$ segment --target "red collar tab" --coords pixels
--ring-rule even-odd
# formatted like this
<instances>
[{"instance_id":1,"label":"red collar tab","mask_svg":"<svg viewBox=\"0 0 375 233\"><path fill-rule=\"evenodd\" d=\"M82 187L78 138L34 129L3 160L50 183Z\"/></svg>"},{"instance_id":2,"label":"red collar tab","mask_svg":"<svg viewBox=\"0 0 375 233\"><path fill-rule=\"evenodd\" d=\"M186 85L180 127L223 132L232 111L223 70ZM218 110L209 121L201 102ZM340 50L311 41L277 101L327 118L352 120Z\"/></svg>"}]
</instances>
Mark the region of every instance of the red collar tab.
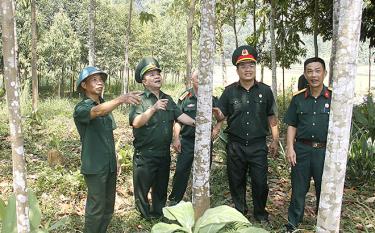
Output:
<instances>
[{"instance_id":1,"label":"red collar tab","mask_svg":"<svg viewBox=\"0 0 375 233\"><path fill-rule=\"evenodd\" d=\"M324 93L324 97L328 99L329 99L331 95L330 94L328 89L326 89Z\"/></svg>"},{"instance_id":2,"label":"red collar tab","mask_svg":"<svg viewBox=\"0 0 375 233\"><path fill-rule=\"evenodd\" d=\"M309 88L306 88L306 90L304 94L305 100L309 95Z\"/></svg>"}]
</instances>

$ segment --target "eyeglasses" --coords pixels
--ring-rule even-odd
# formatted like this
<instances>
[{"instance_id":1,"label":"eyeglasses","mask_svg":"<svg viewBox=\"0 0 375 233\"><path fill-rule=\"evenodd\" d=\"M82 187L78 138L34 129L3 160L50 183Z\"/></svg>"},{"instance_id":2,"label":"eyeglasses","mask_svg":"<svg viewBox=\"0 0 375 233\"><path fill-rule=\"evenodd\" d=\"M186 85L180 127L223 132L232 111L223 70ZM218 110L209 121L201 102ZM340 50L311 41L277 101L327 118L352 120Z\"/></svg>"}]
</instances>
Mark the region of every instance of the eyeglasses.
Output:
<instances>
[{"instance_id":1,"label":"eyeglasses","mask_svg":"<svg viewBox=\"0 0 375 233\"><path fill-rule=\"evenodd\" d=\"M256 67L256 63L254 62L248 62L246 63L240 63L238 66L239 68L244 69L252 68Z\"/></svg>"}]
</instances>

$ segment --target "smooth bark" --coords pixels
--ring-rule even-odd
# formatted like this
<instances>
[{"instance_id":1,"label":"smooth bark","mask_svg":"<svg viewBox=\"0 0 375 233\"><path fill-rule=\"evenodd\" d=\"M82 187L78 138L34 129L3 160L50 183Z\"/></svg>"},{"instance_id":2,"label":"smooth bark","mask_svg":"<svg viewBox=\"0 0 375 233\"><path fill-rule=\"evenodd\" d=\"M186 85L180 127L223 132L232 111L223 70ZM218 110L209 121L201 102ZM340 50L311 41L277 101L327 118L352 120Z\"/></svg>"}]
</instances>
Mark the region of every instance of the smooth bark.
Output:
<instances>
[{"instance_id":1,"label":"smooth bark","mask_svg":"<svg viewBox=\"0 0 375 233\"><path fill-rule=\"evenodd\" d=\"M337 52L336 57L340 58L335 63L333 69L333 93L332 98L328 133L326 154L322 182L319 210L317 224L317 232L339 232L342 200L349 144L354 93L354 87L357 68L356 64L358 55L360 30L362 9L362 0L340 0L339 25L338 31Z\"/></svg>"},{"instance_id":2,"label":"smooth bark","mask_svg":"<svg viewBox=\"0 0 375 233\"><path fill-rule=\"evenodd\" d=\"M194 159L193 166L193 182L192 189L193 197L192 197L196 220L203 215L204 211L210 207L210 188L209 184L210 172L210 154L212 119L212 93L215 47L215 0L201 0L201 15L206 16L201 18L200 47L199 80L198 97L196 122Z\"/></svg>"},{"instance_id":3,"label":"smooth bark","mask_svg":"<svg viewBox=\"0 0 375 233\"><path fill-rule=\"evenodd\" d=\"M16 200L17 230L18 233L25 233L30 232L28 198L26 190L26 170L24 152L24 144L22 130L22 125L20 107L20 88L19 81L17 78L17 72L16 41L14 1L10 0L1 0L1 7L2 29L2 35L4 63L4 75L5 79L6 95L9 117L10 138L12 150L13 174L13 187Z\"/></svg>"},{"instance_id":4,"label":"smooth bark","mask_svg":"<svg viewBox=\"0 0 375 233\"><path fill-rule=\"evenodd\" d=\"M128 15L128 23L126 32L125 37L125 54L124 67L123 74L124 72L123 79L123 84L122 89L123 87L122 93L125 94L128 92L129 80L129 44L131 32L131 26L132 12L133 0L130 0L129 10Z\"/></svg>"}]
</instances>

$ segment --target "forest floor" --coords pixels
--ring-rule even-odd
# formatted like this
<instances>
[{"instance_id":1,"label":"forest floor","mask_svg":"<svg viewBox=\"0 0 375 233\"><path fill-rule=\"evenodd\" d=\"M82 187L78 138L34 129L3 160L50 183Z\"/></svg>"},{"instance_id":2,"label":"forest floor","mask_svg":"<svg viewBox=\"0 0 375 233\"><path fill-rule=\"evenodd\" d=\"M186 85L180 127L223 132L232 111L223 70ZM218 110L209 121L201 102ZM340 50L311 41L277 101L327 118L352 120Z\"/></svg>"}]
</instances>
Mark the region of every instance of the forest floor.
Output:
<instances>
[{"instance_id":1,"label":"forest floor","mask_svg":"<svg viewBox=\"0 0 375 233\"><path fill-rule=\"evenodd\" d=\"M47 99L40 102L39 118L23 117L23 127L27 168L27 186L36 193L42 213L42 223L46 224L49 220L51 224L67 216L69 221L63 227L51 232L67 233L82 232L83 227L86 190L82 176L79 171L80 167L80 141L72 117L73 107L78 100L60 99ZM144 221L134 207L131 166L132 148L132 133L128 123L127 109L114 111L118 127L114 132L118 150L122 157L122 173L118 176L116 202L114 215L108 231L109 233L136 232L150 232L151 227L158 221ZM375 232L375 185L364 182L360 184L345 184L340 228L342 232ZM262 227L271 232L282 232L287 221L287 209L289 205L291 186L289 177L290 169L286 162L282 148L280 148L280 155L277 159L269 157L269 196L267 206L270 216L271 223L263 226L255 223L251 213L246 217L256 226ZM214 159L211 171L211 206L228 205L233 207L226 176L226 171L224 145L219 139L214 146ZM12 172L11 151L8 124L5 103L1 103L0 128L0 198L6 201L12 192ZM312 184L306 199L305 219L298 232L314 232L314 227L316 223L315 206L315 196ZM55 162L60 165L52 166L47 154L56 149L61 154L63 159ZM172 155L171 178L172 178L175 166L176 155ZM247 197L250 211L252 209L250 188ZM190 200L191 192L190 185L185 196L186 201ZM24 109L23 112L30 112L30 109Z\"/></svg>"}]
</instances>

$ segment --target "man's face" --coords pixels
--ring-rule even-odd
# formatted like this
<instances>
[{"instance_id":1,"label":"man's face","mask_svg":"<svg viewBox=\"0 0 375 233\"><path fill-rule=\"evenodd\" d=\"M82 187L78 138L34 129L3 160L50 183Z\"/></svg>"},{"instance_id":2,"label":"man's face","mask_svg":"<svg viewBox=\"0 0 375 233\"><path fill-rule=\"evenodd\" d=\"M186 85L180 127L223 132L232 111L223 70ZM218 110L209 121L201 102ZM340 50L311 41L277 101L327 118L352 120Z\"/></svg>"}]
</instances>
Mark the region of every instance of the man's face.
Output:
<instances>
[{"instance_id":1,"label":"man's face","mask_svg":"<svg viewBox=\"0 0 375 233\"><path fill-rule=\"evenodd\" d=\"M86 94L102 95L100 94L102 93L104 86L104 82L101 75L99 74L95 74L91 75L85 80L81 83L82 88L84 89Z\"/></svg>"},{"instance_id":2,"label":"man's face","mask_svg":"<svg viewBox=\"0 0 375 233\"><path fill-rule=\"evenodd\" d=\"M313 62L306 65L304 73L305 77L308 82L310 87L314 88L318 88L323 86L323 82L327 72L326 71L323 67L323 65L319 62Z\"/></svg>"},{"instance_id":3,"label":"man's face","mask_svg":"<svg viewBox=\"0 0 375 233\"><path fill-rule=\"evenodd\" d=\"M237 66L237 73L241 81L248 81L255 80L256 76L256 63L253 61L243 61L245 62L240 62Z\"/></svg>"},{"instance_id":4,"label":"man's face","mask_svg":"<svg viewBox=\"0 0 375 233\"><path fill-rule=\"evenodd\" d=\"M162 78L159 70L153 70L146 72L143 76L142 82L146 88L153 88L160 89L162 85Z\"/></svg>"}]
</instances>

